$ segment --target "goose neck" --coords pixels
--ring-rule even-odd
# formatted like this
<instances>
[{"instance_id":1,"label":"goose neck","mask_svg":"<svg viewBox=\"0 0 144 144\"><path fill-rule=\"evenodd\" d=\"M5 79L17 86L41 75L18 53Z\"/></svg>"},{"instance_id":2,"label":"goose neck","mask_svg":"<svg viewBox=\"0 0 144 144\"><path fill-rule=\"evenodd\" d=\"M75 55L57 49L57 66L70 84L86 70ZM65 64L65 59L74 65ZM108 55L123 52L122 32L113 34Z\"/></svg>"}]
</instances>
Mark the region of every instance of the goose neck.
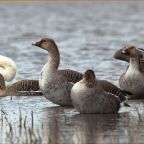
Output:
<instances>
[{"instance_id":1,"label":"goose neck","mask_svg":"<svg viewBox=\"0 0 144 144\"><path fill-rule=\"evenodd\" d=\"M49 57L47 65L50 69L58 69L60 61L60 55L58 50L56 47L55 51L49 52Z\"/></svg>"},{"instance_id":2,"label":"goose neck","mask_svg":"<svg viewBox=\"0 0 144 144\"><path fill-rule=\"evenodd\" d=\"M130 58L129 69L135 69L139 70L139 59L137 58Z\"/></svg>"}]
</instances>

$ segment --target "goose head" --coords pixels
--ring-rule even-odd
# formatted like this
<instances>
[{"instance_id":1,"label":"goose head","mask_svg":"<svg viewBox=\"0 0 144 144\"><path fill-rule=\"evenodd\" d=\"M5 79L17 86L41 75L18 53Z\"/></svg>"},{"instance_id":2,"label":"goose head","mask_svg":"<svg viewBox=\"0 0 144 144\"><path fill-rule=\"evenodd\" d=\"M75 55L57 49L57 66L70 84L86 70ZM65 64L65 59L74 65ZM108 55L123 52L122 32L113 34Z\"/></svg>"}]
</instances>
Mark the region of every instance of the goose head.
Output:
<instances>
[{"instance_id":1,"label":"goose head","mask_svg":"<svg viewBox=\"0 0 144 144\"><path fill-rule=\"evenodd\" d=\"M36 46L48 51L48 52L52 52L55 51L56 47L57 48L56 44L54 40L49 38L42 38L41 40L35 43L32 43L32 45Z\"/></svg>"},{"instance_id":2,"label":"goose head","mask_svg":"<svg viewBox=\"0 0 144 144\"><path fill-rule=\"evenodd\" d=\"M142 52L140 52L142 51L138 49L134 46L132 45L128 45L123 48L121 53L124 55L128 56L130 58L142 58L143 56Z\"/></svg>"},{"instance_id":3,"label":"goose head","mask_svg":"<svg viewBox=\"0 0 144 144\"><path fill-rule=\"evenodd\" d=\"M130 58L127 54L123 54L122 50L123 51L127 46L127 48L131 46L132 45L128 45L124 46L124 47L120 49L115 52L113 57L116 59L124 61L129 62L129 58ZM140 50L140 53L144 54L144 49L142 48L136 48L139 52Z\"/></svg>"},{"instance_id":4,"label":"goose head","mask_svg":"<svg viewBox=\"0 0 144 144\"><path fill-rule=\"evenodd\" d=\"M87 87L91 88L95 86L96 82L96 78L95 74L93 70L87 69L89 70L86 70L83 76L83 79Z\"/></svg>"}]
</instances>

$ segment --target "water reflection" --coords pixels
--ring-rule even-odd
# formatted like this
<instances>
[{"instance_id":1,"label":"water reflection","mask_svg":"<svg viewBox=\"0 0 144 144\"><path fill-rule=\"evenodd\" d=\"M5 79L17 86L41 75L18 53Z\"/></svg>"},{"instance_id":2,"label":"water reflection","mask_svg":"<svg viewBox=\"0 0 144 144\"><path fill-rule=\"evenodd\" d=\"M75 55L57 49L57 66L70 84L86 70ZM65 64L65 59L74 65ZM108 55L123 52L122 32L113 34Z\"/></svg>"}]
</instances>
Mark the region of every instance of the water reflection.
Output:
<instances>
[{"instance_id":1,"label":"water reflection","mask_svg":"<svg viewBox=\"0 0 144 144\"><path fill-rule=\"evenodd\" d=\"M120 112L119 114L115 115L114 114L108 115L110 114L102 115L82 115L78 113L75 109L71 108L54 107L44 109L43 113L42 120L44 124L44 132L48 134L51 139L52 144L53 143L79 143L83 144L92 143L98 143L102 144L109 143L113 144L126 143L133 143L142 142L144 139L141 134L144 132L144 130L140 128L144 126L143 120L142 122L137 116L136 117L137 113L134 109L135 105L134 106L132 101L132 107L131 111L133 111L132 113L128 112ZM135 116L133 114L134 112Z\"/></svg>"},{"instance_id":2,"label":"water reflection","mask_svg":"<svg viewBox=\"0 0 144 144\"><path fill-rule=\"evenodd\" d=\"M50 136L51 138L52 143L79 143L83 144L92 143L101 143L99 144L109 143L114 144L119 142L120 135L122 135L122 131L120 126L119 115L85 115L77 114L77 112L76 111L74 115L74 111L73 109L64 109L60 107L57 107L53 108L49 108L45 109L45 113L44 116L46 121L44 121L45 126L45 133L49 134L49 138ZM69 116L69 112L73 114L73 115Z\"/></svg>"},{"instance_id":3,"label":"water reflection","mask_svg":"<svg viewBox=\"0 0 144 144\"><path fill-rule=\"evenodd\" d=\"M103 144L107 142L108 143L118 143L118 137L117 132L114 133L114 130L116 130L117 122L117 115L82 115L77 115L73 118L74 124L74 138L75 138L77 143L79 142L87 144L88 143L101 143ZM114 136L112 135L114 134Z\"/></svg>"}]
</instances>

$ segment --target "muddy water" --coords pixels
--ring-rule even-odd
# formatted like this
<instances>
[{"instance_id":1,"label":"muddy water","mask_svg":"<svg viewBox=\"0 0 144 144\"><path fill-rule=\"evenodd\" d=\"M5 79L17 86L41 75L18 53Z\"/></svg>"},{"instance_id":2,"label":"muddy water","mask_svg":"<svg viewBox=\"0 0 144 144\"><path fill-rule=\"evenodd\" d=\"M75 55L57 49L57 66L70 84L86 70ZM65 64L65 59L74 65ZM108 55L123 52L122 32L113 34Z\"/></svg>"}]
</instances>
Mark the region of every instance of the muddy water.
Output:
<instances>
[{"instance_id":1,"label":"muddy water","mask_svg":"<svg viewBox=\"0 0 144 144\"><path fill-rule=\"evenodd\" d=\"M42 37L50 37L55 39L59 47L61 55L61 68L70 68L82 72L89 68L94 69L98 78L108 80L118 85L118 79L121 73L125 71L127 64L123 62L117 61L112 58L113 54L117 49L122 47L126 43L132 43L142 48L144 44L144 10L143 12L144 2L138 3L94 3L90 2L88 3L41 3L35 4L31 3L27 4L0 4L0 54L10 57L16 62L18 72L17 79L38 79L39 74L42 67L47 60L48 57L46 52L36 47L32 47L31 43L38 40ZM69 143L73 144L102 143L109 143L113 144L118 143L144 143L144 124L143 109L144 111L143 101L130 101L131 108L122 108L119 113L119 115L79 115L77 111L71 108L64 108L54 105L43 97L14 97L11 101L11 97L7 97L0 99L0 106L2 109L0 125L0 142L3 143L33 143L37 142L46 143Z\"/></svg>"}]
</instances>

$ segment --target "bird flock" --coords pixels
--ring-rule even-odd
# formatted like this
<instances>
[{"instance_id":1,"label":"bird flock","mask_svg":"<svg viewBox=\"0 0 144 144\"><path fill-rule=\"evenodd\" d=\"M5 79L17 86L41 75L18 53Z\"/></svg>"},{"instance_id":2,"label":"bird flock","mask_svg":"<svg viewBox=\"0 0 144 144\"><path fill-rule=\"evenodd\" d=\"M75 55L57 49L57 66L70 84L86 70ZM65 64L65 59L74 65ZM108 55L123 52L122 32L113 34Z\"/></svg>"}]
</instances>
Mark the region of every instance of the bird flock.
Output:
<instances>
[{"instance_id":1,"label":"bird flock","mask_svg":"<svg viewBox=\"0 0 144 144\"><path fill-rule=\"evenodd\" d=\"M16 66L13 60L9 58L4 56L0 56L0 97L11 95L22 96L22 95L26 96L33 95L37 96L38 95L42 95L50 101L58 105L63 106L74 106L79 113L88 114L98 114L113 113L117 113L121 107L122 102L126 108L131 106L127 103L129 99L142 99L144 96L144 56L143 58L144 53L143 49L136 47L132 45L126 45L121 49L114 54L114 58L120 60L124 61L129 62L129 66L127 67L126 72L121 75L119 79L119 84L120 88L106 80L101 80L97 79L96 75L92 69L87 69L83 74L74 70L66 69L62 69L64 70L59 69L60 59L60 55L58 47L56 43L53 39L49 38L42 38L41 40L32 44L32 45L40 48L48 52L48 59L47 63L43 66L38 80L20 80L18 81L14 80L16 73ZM11 84L7 84L11 82Z\"/></svg>"}]
</instances>

